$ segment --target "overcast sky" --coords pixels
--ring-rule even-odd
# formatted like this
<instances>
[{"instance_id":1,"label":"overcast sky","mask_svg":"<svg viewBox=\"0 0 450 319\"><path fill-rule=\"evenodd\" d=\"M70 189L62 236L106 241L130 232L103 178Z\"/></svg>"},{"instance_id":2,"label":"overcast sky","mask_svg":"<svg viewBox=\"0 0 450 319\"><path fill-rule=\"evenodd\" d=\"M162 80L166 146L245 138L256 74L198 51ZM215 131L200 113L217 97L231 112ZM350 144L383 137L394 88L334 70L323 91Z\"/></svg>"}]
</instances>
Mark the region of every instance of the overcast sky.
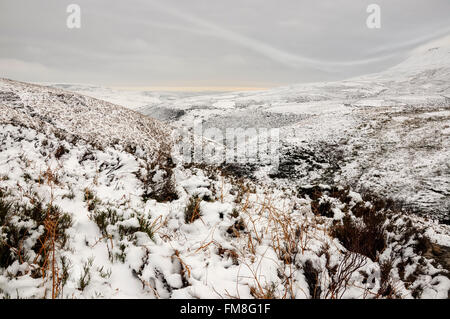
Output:
<instances>
[{"instance_id":1,"label":"overcast sky","mask_svg":"<svg viewBox=\"0 0 450 319\"><path fill-rule=\"evenodd\" d=\"M128 0L124 1L102 0L0 0L0 76L25 81L44 82L86 83L113 86L206 86L267 87L304 82L341 79L382 70L401 61L411 49L425 42L450 33L450 0L308 0ZM81 29L69 29L66 25L68 14L65 9L71 2L81 6ZM366 25L367 5L377 3L381 9L381 29L369 29Z\"/></svg>"}]
</instances>

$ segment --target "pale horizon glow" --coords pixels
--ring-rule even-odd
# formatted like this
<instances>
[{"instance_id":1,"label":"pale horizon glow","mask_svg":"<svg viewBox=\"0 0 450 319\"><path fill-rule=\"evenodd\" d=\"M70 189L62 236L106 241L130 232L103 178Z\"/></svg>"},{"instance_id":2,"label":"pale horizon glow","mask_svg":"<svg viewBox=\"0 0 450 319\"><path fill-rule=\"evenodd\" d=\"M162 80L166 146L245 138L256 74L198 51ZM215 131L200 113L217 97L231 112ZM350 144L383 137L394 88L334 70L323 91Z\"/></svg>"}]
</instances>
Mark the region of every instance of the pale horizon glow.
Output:
<instances>
[{"instance_id":1,"label":"pale horizon glow","mask_svg":"<svg viewBox=\"0 0 450 319\"><path fill-rule=\"evenodd\" d=\"M115 89L126 91L162 91L185 92L209 92L207 91L216 92L224 92L247 91L262 91L270 89L277 86L257 87L243 87L235 86L237 87L227 86L135 86L131 87L125 86L110 86L110 88Z\"/></svg>"}]
</instances>

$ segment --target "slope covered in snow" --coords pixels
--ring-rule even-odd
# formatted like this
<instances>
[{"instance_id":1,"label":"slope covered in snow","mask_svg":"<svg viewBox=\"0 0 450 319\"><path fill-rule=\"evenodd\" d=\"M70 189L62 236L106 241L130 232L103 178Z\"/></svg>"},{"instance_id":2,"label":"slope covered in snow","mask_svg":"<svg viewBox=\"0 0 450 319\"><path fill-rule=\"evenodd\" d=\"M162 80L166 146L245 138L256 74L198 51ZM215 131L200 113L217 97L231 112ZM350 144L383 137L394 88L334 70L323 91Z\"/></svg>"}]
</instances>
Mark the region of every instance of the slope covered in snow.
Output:
<instances>
[{"instance_id":1,"label":"slope covered in snow","mask_svg":"<svg viewBox=\"0 0 450 319\"><path fill-rule=\"evenodd\" d=\"M11 123L45 131L58 131L73 138L80 138L101 146L114 145L134 149L143 155L153 157L158 150L170 148L170 128L158 121L122 107L107 102L57 89L2 79L0 79L0 122L5 123Z\"/></svg>"},{"instance_id":2,"label":"slope covered in snow","mask_svg":"<svg viewBox=\"0 0 450 319\"><path fill-rule=\"evenodd\" d=\"M404 75L403 80L378 75L336 83L320 83L256 93L234 93L182 99L170 104L160 105L158 114L183 110L169 121L174 126L189 126L194 119L203 119L205 127L278 127L282 129L279 170L269 172L256 165L241 168L183 162L173 146L172 126L109 103L60 90L7 80L0 80L0 297L9 298L420 298L448 298L450 290L450 226L409 213L401 201L385 197L404 198L429 212L448 202L448 135L449 109L445 86L448 66L441 65L436 72L427 72L428 80Z\"/></svg>"},{"instance_id":3,"label":"slope covered in snow","mask_svg":"<svg viewBox=\"0 0 450 319\"><path fill-rule=\"evenodd\" d=\"M0 297L11 298L321 298L447 298L450 290L450 227L403 213L392 203L366 195L362 196L347 189L322 186L306 188L279 188L274 185L262 185L230 175L215 168L188 166L153 166L135 154L111 147L97 148L82 140L69 141L58 135L16 125L2 123L0 133Z\"/></svg>"},{"instance_id":4,"label":"slope covered in snow","mask_svg":"<svg viewBox=\"0 0 450 319\"><path fill-rule=\"evenodd\" d=\"M253 128L281 128L280 173L274 177L285 179L290 183L306 184L323 182L350 185L359 190L369 189L383 196L390 196L405 203L410 209L449 222L450 200L450 85L450 35L414 50L404 62L383 72L337 82L315 83L289 86L261 92L240 92L189 98L139 109L142 113L159 118L179 127L191 127L194 120L202 120L204 129L212 127L223 129L230 127ZM168 115L175 113L179 115L174 118Z\"/></svg>"}]
</instances>

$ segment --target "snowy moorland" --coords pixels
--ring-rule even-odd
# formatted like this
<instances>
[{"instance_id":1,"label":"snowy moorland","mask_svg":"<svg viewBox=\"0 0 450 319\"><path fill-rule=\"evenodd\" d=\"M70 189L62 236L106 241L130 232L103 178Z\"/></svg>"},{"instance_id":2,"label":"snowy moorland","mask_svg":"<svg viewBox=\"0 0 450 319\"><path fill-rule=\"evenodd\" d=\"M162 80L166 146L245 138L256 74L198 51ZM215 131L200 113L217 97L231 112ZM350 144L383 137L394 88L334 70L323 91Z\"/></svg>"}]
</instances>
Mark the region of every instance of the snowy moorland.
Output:
<instances>
[{"instance_id":1,"label":"snowy moorland","mask_svg":"<svg viewBox=\"0 0 450 319\"><path fill-rule=\"evenodd\" d=\"M450 289L450 226L439 222L448 216L449 190L449 40L438 42L440 46L420 48L404 63L383 73L337 83L320 83L259 92L191 97L139 110L149 115L157 107L160 121L111 103L59 89L0 79L0 297L7 298L375 298L448 298ZM184 162L175 150L172 132L201 117L205 126L224 128L230 125L281 128L282 154L278 171L274 173L256 165L242 167Z\"/></svg>"},{"instance_id":2,"label":"snowy moorland","mask_svg":"<svg viewBox=\"0 0 450 319\"><path fill-rule=\"evenodd\" d=\"M413 50L405 61L383 72L359 77L343 81L295 85L265 91L194 95L187 93L127 92L93 86L53 84L54 86L113 102L175 126L192 130L194 121L200 121L204 130L211 128L279 128L281 143L279 173L275 177L281 183L302 185L321 182L348 185L359 191L369 189L383 196L393 197L397 201L402 201L409 209L421 214L428 214L450 224L450 167L449 132L450 122L450 37L448 36ZM248 175L255 175L256 168L247 169Z\"/></svg>"},{"instance_id":3,"label":"snowy moorland","mask_svg":"<svg viewBox=\"0 0 450 319\"><path fill-rule=\"evenodd\" d=\"M279 173L274 178L285 179L288 185L294 183L299 185L321 183L350 185L357 191L369 190L402 202L410 209L450 223L450 36L443 38L413 50L404 62L383 72L364 76L343 81L295 85L261 92L242 92L192 97L140 107L140 112L167 122L175 126L191 128L195 120L201 121L204 129L212 127L224 129L228 127L253 128L280 128L281 149Z\"/></svg>"}]
</instances>

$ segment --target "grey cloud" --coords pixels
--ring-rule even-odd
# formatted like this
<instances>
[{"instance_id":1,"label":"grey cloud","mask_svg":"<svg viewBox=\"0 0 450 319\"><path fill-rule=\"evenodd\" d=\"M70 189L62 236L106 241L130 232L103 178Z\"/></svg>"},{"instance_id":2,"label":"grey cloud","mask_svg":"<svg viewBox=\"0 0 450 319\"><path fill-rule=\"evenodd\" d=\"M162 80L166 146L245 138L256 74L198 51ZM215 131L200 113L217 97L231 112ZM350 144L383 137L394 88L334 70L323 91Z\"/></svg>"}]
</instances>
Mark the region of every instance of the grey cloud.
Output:
<instances>
[{"instance_id":1,"label":"grey cloud","mask_svg":"<svg viewBox=\"0 0 450 319\"><path fill-rule=\"evenodd\" d=\"M222 1L214 0L139 0L117 1L95 0L43 0L37 1L15 0L1 0L0 5L0 76L29 81L81 82L106 85L193 86L197 85L226 86L272 86L300 82L339 79L381 70L398 62L415 46L450 32L450 2L446 0L371 0L334 0L312 1L286 0L277 1L237 0ZM382 29L371 30L366 27L366 6L374 1L381 6ZM67 28L65 24L67 16L66 8L69 3L78 3L82 10L82 28L77 30Z\"/></svg>"}]
</instances>

